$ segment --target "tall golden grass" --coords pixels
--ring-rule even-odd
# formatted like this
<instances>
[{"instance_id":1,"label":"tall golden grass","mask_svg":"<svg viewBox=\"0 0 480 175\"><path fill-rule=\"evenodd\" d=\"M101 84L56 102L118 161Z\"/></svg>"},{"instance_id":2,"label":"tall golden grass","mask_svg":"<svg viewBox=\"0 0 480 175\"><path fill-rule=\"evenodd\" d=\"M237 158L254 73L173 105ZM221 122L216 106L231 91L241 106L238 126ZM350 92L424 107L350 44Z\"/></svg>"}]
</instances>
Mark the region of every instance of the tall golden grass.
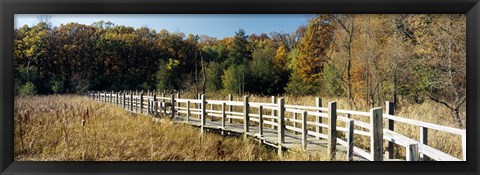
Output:
<instances>
[{"instance_id":1,"label":"tall golden grass","mask_svg":"<svg viewBox=\"0 0 480 175\"><path fill-rule=\"evenodd\" d=\"M38 161L166 161L232 161L291 160L326 160L323 154L309 155L300 150L294 150L279 159L275 150L260 145L255 141L238 138L221 136L213 133L200 134L198 129L182 123L174 123L163 119L159 121L149 116L132 114L121 108L111 104L95 101L86 97L78 96L35 96L33 97L19 97L15 99L15 137L14 141L15 147L14 156L17 161L33 160Z\"/></svg>"}]
</instances>

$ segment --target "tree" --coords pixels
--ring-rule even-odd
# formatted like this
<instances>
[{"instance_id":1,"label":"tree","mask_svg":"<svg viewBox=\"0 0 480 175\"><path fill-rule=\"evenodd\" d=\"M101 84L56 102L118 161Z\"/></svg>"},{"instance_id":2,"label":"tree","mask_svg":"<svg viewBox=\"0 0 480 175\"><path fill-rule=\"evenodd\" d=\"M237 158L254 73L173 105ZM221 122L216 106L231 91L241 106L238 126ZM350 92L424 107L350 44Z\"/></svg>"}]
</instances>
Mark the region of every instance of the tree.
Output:
<instances>
[{"instance_id":1,"label":"tree","mask_svg":"<svg viewBox=\"0 0 480 175\"><path fill-rule=\"evenodd\" d=\"M296 59L296 63L295 73L299 76L295 78L301 78L306 83L313 86L318 85L321 80L321 76L324 65L327 59L326 54L329 47L332 41L333 29L331 25L332 15L320 15L309 22L305 35L299 45L300 55Z\"/></svg>"}]
</instances>

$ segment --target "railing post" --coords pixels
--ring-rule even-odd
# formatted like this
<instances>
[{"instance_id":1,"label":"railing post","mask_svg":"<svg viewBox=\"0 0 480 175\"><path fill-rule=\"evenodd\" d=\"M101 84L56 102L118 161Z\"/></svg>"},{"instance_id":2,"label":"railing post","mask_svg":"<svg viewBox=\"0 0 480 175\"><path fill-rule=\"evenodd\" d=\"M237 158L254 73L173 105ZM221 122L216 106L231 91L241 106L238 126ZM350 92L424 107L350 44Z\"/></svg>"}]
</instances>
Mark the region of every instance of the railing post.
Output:
<instances>
[{"instance_id":1,"label":"railing post","mask_svg":"<svg viewBox=\"0 0 480 175\"><path fill-rule=\"evenodd\" d=\"M222 103L222 110L221 108L222 112L222 119L221 123L222 121L221 125L222 129L225 129L226 128L225 123L226 117L226 113L225 109L226 105L225 103Z\"/></svg>"},{"instance_id":2,"label":"railing post","mask_svg":"<svg viewBox=\"0 0 480 175\"><path fill-rule=\"evenodd\" d=\"M275 109L271 109L271 115L275 117L277 112ZM275 104L276 104L276 96L272 96L271 99L272 97L272 103ZM272 118L271 122L274 123L276 122L276 119L274 118ZM275 125L271 125L271 128L274 129L275 129Z\"/></svg>"},{"instance_id":3,"label":"railing post","mask_svg":"<svg viewBox=\"0 0 480 175\"><path fill-rule=\"evenodd\" d=\"M409 144L406 149L406 161L418 161L418 144L416 143L411 143L413 144Z\"/></svg>"},{"instance_id":4,"label":"railing post","mask_svg":"<svg viewBox=\"0 0 480 175\"><path fill-rule=\"evenodd\" d=\"M190 117L190 101L187 101L186 104L187 113L186 116L187 114L186 118L187 116L186 121L188 124Z\"/></svg>"},{"instance_id":5,"label":"railing post","mask_svg":"<svg viewBox=\"0 0 480 175\"><path fill-rule=\"evenodd\" d=\"M161 107L165 116L166 116L166 111L165 96L165 92L163 92L162 95L162 100Z\"/></svg>"},{"instance_id":6,"label":"railing post","mask_svg":"<svg viewBox=\"0 0 480 175\"><path fill-rule=\"evenodd\" d=\"M394 115L394 113L395 107L393 102L386 101L385 103L386 107L386 113L389 115ZM388 144L387 150L389 159L393 159L394 157L394 143L389 141ZM388 119L387 120L387 126L389 130L394 131L394 120Z\"/></svg>"},{"instance_id":7,"label":"railing post","mask_svg":"<svg viewBox=\"0 0 480 175\"><path fill-rule=\"evenodd\" d=\"M467 160L467 156L466 143L467 138L466 137L466 132L464 132L464 134L463 132L461 136L462 138L462 150L463 160L465 161Z\"/></svg>"},{"instance_id":8,"label":"railing post","mask_svg":"<svg viewBox=\"0 0 480 175\"><path fill-rule=\"evenodd\" d=\"M328 111L328 138L327 153L328 157L330 160L334 160L335 159L337 138L336 133L336 122L337 118L336 107L336 102L330 102L328 105L329 110Z\"/></svg>"},{"instance_id":9,"label":"railing post","mask_svg":"<svg viewBox=\"0 0 480 175\"><path fill-rule=\"evenodd\" d=\"M347 160L349 161L353 161L353 157L354 139L354 120L350 119L347 123L347 130L348 130L346 138L347 140Z\"/></svg>"},{"instance_id":10,"label":"railing post","mask_svg":"<svg viewBox=\"0 0 480 175\"><path fill-rule=\"evenodd\" d=\"M244 114L244 131L245 137L249 131L249 120L250 122L249 113L249 108L248 97L249 99L248 95L246 96L244 96L243 112Z\"/></svg>"},{"instance_id":11,"label":"railing post","mask_svg":"<svg viewBox=\"0 0 480 175\"><path fill-rule=\"evenodd\" d=\"M261 140L261 137L263 137L263 122L264 124L263 119L263 106L260 105L259 108L259 135Z\"/></svg>"},{"instance_id":12,"label":"railing post","mask_svg":"<svg viewBox=\"0 0 480 175\"><path fill-rule=\"evenodd\" d=\"M133 93L134 92L130 91L130 107L129 105L130 109L130 112L133 112Z\"/></svg>"},{"instance_id":13,"label":"railing post","mask_svg":"<svg viewBox=\"0 0 480 175\"><path fill-rule=\"evenodd\" d=\"M120 91L116 93L116 104L119 105L120 103L119 98L120 100Z\"/></svg>"},{"instance_id":14,"label":"railing post","mask_svg":"<svg viewBox=\"0 0 480 175\"><path fill-rule=\"evenodd\" d=\"M370 126L371 124L370 133L370 139L371 137L370 146L370 152L372 157L370 158L374 161L383 161L383 124L382 119L383 119L382 115L383 111L382 108L375 108L370 110L371 114L370 119Z\"/></svg>"},{"instance_id":15,"label":"railing post","mask_svg":"<svg viewBox=\"0 0 480 175\"><path fill-rule=\"evenodd\" d=\"M152 113L155 115L159 114L158 113L158 104L156 95L157 95L154 89L153 96L153 100L152 104L153 106L152 108L154 112Z\"/></svg>"},{"instance_id":16,"label":"railing post","mask_svg":"<svg viewBox=\"0 0 480 175\"><path fill-rule=\"evenodd\" d=\"M201 133L203 133L205 128L203 127L205 127L206 115L206 102L205 95L201 95Z\"/></svg>"},{"instance_id":17,"label":"railing post","mask_svg":"<svg viewBox=\"0 0 480 175\"><path fill-rule=\"evenodd\" d=\"M420 143L425 144L423 145L428 145L428 128L422 127L420 127ZM426 159L426 157L421 153L419 154L420 158L421 161L425 161Z\"/></svg>"},{"instance_id":18,"label":"railing post","mask_svg":"<svg viewBox=\"0 0 480 175\"><path fill-rule=\"evenodd\" d=\"M143 114L143 90L140 94L140 113Z\"/></svg>"},{"instance_id":19,"label":"railing post","mask_svg":"<svg viewBox=\"0 0 480 175\"><path fill-rule=\"evenodd\" d=\"M282 148L282 144L284 143L285 139L284 135L285 127L284 119L285 111L284 102L284 98L279 98L278 101L278 128L278 153L281 157L283 155Z\"/></svg>"},{"instance_id":20,"label":"railing post","mask_svg":"<svg viewBox=\"0 0 480 175\"><path fill-rule=\"evenodd\" d=\"M316 97L315 100L315 106L318 107L322 107L322 99L318 97ZM316 123L319 124L323 123L322 118L321 116L316 116ZM315 129L317 130L314 130L318 133L322 133L322 128L320 126L316 126ZM320 139L320 136L317 136L317 139ZM321 112L319 109L317 112Z\"/></svg>"},{"instance_id":21,"label":"railing post","mask_svg":"<svg viewBox=\"0 0 480 175\"><path fill-rule=\"evenodd\" d=\"M123 91L123 100L122 98L123 104L123 109L127 108L126 107L126 93L127 92Z\"/></svg>"},{"instance_id":22,"label":"railing post","mask_svg":"<svg viewBox=\"0 0 480 175\"><path fill-rule=\"evenodd\" d=\"M176 99L180 99L180 93L177 93L176 95ZM177 103L177 107L180 107L180 103L177 102L176 105Z\"/></svg>"},{"instance_id":23,"label":"railing post","mask_svg":"<svg viewBox=\"0 0 480 175\"><path fill-rule=\"evenodd\" d=\"M170 107L171 111L171 118L174 119L175 115L175 104L176 106L175 101L175 95L173 94L171 94L171 109Z\"/></svg>"},{"instance_id":24,"label":"railing post","mask_svg":"<svg viewBox=\"0 0 480 175\"><path fill-rule=\"evenodd\" d=\"M304 150L307 150L307 137L308 133L307 122L307 111L303 111L302 116L302 146Z\"/></svg>"},{"instance_id":25,"label":"railing post","mask_svg":"<svg viewBox=\"0 0 480 175\"><path fill-rule=\"evenodd\" d=\"M228 96L228 100L231 101L233 101L233 97L230 93ZM229 105L229 110L227 111L232 112L233 110L233 106L231 105ZM229 118L229 123L232 123L232 118Z\"/></svg>"}]
</instances>

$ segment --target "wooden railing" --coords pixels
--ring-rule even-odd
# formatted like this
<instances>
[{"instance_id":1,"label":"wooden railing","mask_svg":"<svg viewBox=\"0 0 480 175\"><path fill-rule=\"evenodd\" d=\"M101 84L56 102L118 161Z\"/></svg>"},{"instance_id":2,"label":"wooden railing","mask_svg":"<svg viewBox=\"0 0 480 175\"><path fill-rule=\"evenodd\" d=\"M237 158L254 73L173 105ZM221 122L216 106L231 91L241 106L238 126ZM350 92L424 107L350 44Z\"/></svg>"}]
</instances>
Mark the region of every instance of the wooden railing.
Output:
<instances>
[{"instance_id":1,"label":"wooden railing","mask_svg":"<svg viewBox=\"0 0 480 175\"><path fill-rule=\"evenodd\" d=\"M279 154L282 154L282 148L285 142L286 130L290 133L299 133L294 137L300 137L302 146L305 150L308 145L307 138L323 139L327 140L327 156L333 159L337 151L337 144L345 147L347 159L352 161L354 154L372 161L384 161L384 140L388 141L386 148L386 159L394 159L394 144L400 145L406 149L406 161L426 160L427 156L430 160L447 161L462 161L457 158L432 147L428 146L427 137L428 128L451 134L461 135L462 140L463 160L466 160L466 131L460 129L394 116L393 103L387 101L385 114L382 108L375 108L366 112L337 109L336 102L329 102L327 107L322 107L322 98L316 98L315 106L286 105L283 97L278 99L273 95L271 103L250 102L248 96L244 96L242 101L234 101L230 94L227 100L207 100L205 95L199 95L198 99L182 99L179 94L172 94L168 98L163 92L160 97L155 93L131 92L89 92L90 97L101 101L114 103L121 106L129 111L139 113L168 116L172 118L183 117L188 124L194 115L200 122L201 133L205 131L207 117L221 119L218 129L227 131L226 122L242 124L244 136L249 132L254 123L259 131L254 135L262 140L265 128L276 130L278 138L275 143L279 150ZM395 122L400 122L420 128L420 141L413 139L395 132ZM356 136L369 137L369 149L365 149L353 142ZM352 115L368 120L368 122L353 119ZM337 132L343 132L344 138L339 138ZM384 128L384 118L388 126ZM313 115L314 120L307 120ZM293 117L285 117L289 113ZM338 122L346 126L341 127ZM206 108L210 104L210 109Z\"/></svg>"}]
</instances>

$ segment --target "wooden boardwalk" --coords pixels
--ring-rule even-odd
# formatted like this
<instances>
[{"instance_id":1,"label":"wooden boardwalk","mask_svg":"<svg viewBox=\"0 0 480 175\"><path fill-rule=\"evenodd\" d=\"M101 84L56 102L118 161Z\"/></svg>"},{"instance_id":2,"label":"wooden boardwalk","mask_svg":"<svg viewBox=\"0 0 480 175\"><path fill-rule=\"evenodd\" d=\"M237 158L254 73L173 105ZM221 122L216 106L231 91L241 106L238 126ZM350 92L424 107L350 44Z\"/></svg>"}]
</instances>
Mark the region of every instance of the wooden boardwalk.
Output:
<instances>
[{"instance_id":1,"label":"wooden boardwalk","mask_svg":"<svg viewBox=\"0 0 480 175\"><path fill-rule=\"evenodd\" d=\"M277 148L280 156L286 151L293 149L307 150L310 154L325 154L333 160L368 161L377 161L400 160L394 157L395 145L399 145L405 148L407 161L429 160L448 161L460 161L462 160L429 146L426 132L431 129L461 136L462 140L463 160L466 160L466 131L459 129L394 116L393 103L386 102L385 115L382 108L375 108L367 112L343 110L336 108L336 102L330 102L327 107L322 107L322 100L317 97L315 106L302 106L285 104L284 99L272 97L272 103L266 103L250 102L248 96L244 96L242 101L234 101L230 94L228 100L207 100L204 95L199 95L198 99L182 99L179 94L172 94L167 98L163 92L161 96L155 93L113 92L90 92L89 96L93 99L116 104L131 112L150 115L168 117L176 122L186 123L199 128L199 132L211 131L228 135L238 135L254 139L264 144ZM406 123L420 128L420 141L402 135L394 131L395 122ZM368 147L354 143L354 137L366 137L370 142ZM357 116L354 120L352 116Z\"/></svg>"}]
</instances>

